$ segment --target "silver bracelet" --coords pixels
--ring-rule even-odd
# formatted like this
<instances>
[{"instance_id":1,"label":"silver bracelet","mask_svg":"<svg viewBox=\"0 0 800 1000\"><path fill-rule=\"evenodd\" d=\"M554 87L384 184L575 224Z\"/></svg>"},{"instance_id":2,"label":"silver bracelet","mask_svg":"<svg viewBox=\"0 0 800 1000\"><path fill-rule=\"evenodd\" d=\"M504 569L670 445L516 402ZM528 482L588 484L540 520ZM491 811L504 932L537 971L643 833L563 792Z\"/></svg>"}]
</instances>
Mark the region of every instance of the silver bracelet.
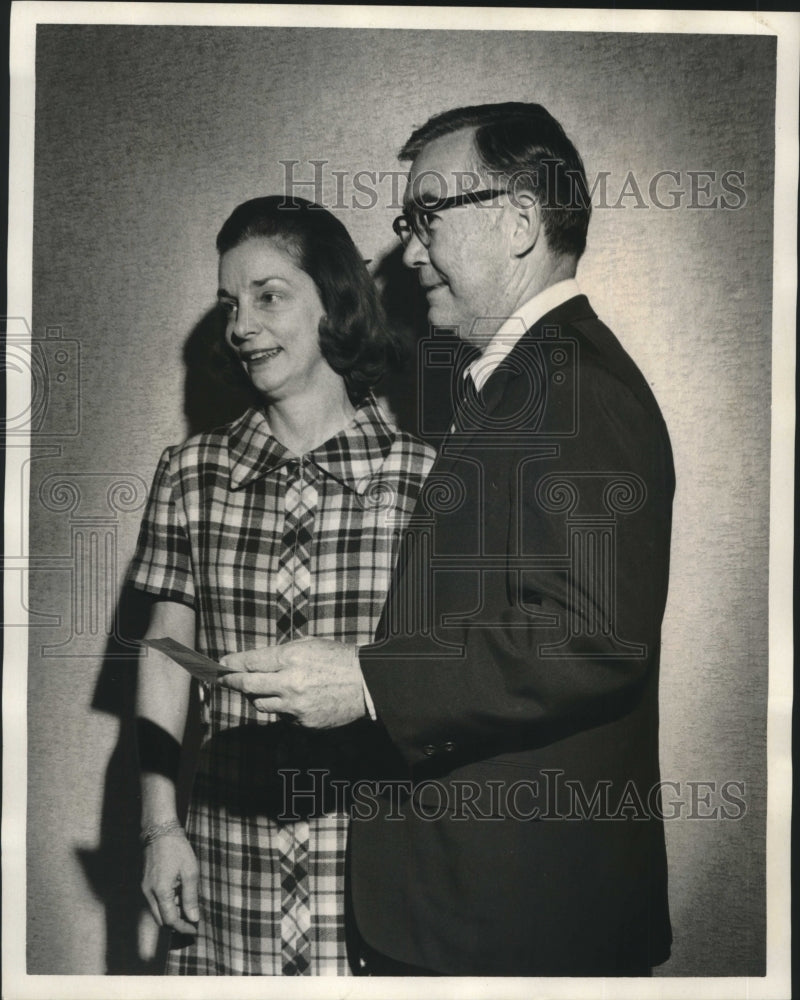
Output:
<instances>
[{"instance_id":1,"label":"silver bracelet","mask_svg":"<svg viewBox=\"0 0 800 1000\"><path fill-rule=\"evenodd\" d=\"M160 837L184 832L183 826L179 820L175 819L164 823L156 824L151 824L144 828L140 834L140 841L143 846L147 846Z\"/></svg>"}]
</instances>

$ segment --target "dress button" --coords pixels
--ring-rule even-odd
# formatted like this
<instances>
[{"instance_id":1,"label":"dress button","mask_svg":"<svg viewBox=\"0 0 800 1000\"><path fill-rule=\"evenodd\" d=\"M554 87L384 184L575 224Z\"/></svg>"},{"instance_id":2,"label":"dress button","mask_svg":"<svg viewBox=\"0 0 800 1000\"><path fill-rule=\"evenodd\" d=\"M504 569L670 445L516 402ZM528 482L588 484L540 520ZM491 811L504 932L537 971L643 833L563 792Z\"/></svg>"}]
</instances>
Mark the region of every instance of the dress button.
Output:
<instances>
[{"instance_id":1,"label":"dress button","mask_svg":"<svg viewBox=\"0 0 800 1000\"><path fill-rule=\"evenodd\" d=\"M427 756L433 755L436 751L435 746L431 745L426 745L423 749L423 753Z\"/></svg>"},{"instance_id":2,"label":"dress button","mask_svg":"<svg viewBox=\"0 0 800 1000\"><path fill-rule=\"evenodd\" d=\"M455 748L454 742L448 741L443 745L442 749L446 752L452 752Z\"/></svg>"}]
</instances>

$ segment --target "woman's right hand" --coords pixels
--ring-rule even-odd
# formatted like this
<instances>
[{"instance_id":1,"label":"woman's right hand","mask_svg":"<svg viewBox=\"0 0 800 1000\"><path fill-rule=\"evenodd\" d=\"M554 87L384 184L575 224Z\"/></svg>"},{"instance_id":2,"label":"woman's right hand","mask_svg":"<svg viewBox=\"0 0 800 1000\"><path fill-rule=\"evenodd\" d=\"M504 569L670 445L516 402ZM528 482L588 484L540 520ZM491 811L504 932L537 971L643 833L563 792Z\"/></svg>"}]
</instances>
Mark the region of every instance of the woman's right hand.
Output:
<instances>
[{"instance_id":1,"label":"woman's right hand","mask_svg":"<svg viewBox=\"0 0 800 1000\"><path fill-rule=\"evenodd\" d=\"M169 927L183 934L196 935L199 916L198 893L199 866L191 846L183 831L158 837L145 847L144 872L141 886L151 911L158 925Z\"/></svg>"}]
</instances>

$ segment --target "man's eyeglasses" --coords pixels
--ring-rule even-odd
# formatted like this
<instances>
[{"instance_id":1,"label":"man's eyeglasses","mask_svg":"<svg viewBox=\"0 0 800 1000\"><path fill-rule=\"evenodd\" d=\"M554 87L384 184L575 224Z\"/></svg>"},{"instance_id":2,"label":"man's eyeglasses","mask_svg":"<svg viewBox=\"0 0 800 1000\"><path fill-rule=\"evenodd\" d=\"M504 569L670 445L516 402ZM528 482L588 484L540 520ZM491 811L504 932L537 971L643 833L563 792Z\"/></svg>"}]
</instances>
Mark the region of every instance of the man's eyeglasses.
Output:
<instances>
[{"instance_id":1,"label":"man's eyeglasses","mask_svg":"<svg viewBox=\"0 0 800 1000\"><path fill-rule=\"evenodd\" d=\"M404 247L410 242L412 235L415 235L425 248L429 247L432 239L431 223L437 214L449 208L486 201L505 193L504 190L485 189L467 192L424 204L412 203L392 223L393 229Z\"/></svg>"}]
</instances>

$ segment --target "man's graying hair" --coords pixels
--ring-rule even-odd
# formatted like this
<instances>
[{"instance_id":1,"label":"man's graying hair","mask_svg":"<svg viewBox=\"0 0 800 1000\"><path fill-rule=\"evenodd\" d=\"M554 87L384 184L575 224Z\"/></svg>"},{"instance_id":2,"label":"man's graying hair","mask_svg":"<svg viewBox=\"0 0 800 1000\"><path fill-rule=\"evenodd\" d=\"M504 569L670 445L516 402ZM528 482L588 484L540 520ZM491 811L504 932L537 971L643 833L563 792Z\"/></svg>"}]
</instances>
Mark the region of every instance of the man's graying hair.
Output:
<instances>
[{"instance_id":1,"label":"man's graying hair","mask_svg":"<svg viewBox=\"0 0 800 1000\"><path fill-rule=\"evenodd\" d=\"M399 153L399 159L413 161L428 143L442 136L467 128L475 128L474 142L482 171L503 182L514 195L526 191L534 195L542 208L544 229L550 249L555 253L579 258L584 251L591 209L584 167L581 157L557 120L542 105L520 102L508 102L452 109L433 116L410 136Z\"/></svg>"}]
</instances>

